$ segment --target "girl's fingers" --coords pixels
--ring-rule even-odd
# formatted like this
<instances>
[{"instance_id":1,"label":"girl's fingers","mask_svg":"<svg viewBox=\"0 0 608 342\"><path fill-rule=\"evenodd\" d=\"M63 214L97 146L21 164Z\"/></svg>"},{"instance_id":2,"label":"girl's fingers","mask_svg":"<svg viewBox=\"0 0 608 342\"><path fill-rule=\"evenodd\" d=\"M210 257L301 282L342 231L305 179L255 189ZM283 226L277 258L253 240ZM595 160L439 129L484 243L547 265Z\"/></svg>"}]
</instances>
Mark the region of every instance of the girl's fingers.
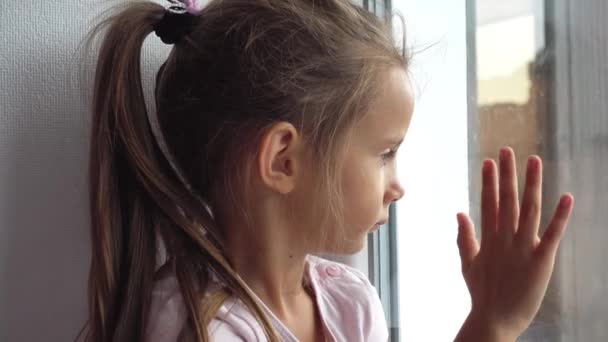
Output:
<instances>
[{"instance_id":1,"label":"girl's fingers","mask_svg":"<svg viewBox=\"0 0 608 342\"><path fill-rule=\"evenodd\" d=\"M510 147L506 147L500 150L499 163L500 161L499 190L499 206L498 239L507 244L512 238L517 228L516 226L519 214L518 194L516 170L514 155L513 151Z\"/></svg>"},{"instance_id":2,"label":"girl's fingers","mask_svg":"<svg viewBox=\"0 0 608 342\"><path fill-rule=\"evenodd\" d=\"M458 230L457 242L459 250L462 269L463 273L467 270L479 252L479 245L476 240L474 227L469 217L463 213L457 214Z\"/></svg>"},{"instance_id":3,"label":"girl's fingers","mask_svg":"<svg viewBox=\"0 0 608 342\"><path fill-rule=\"evenodd\" d=\"M541 214L542 192L542 160L537 156L531 156L528 160L524 192L518 226L517 237L520 242L525 246L533 246L537 238Z\"/></svg>"},{"instance_id":4,"label":"girl's fingers","mask_svg":"<svg viewBox=\"0 0 608 342\"><path fill-rule=\"evenodd\" d=\"M554 257L564 232L573 207L574 200L571 194L564 194L561 198L554 215L549 225L543 235L537 250L540 255Z\"/></svg>"},{"instance_id":5,"label":"girl's fingers","mask_svg":"<svg viewBox=\"0 0 608 342\"><path fill-rule=\"evenodd\" d=\"M481 248L485 250L488 248L492 249L496 234L498 215L498 186L496 165L493 160L485 160L482 167L482 182L481 205Z\"/></svg>"}]
</instances>

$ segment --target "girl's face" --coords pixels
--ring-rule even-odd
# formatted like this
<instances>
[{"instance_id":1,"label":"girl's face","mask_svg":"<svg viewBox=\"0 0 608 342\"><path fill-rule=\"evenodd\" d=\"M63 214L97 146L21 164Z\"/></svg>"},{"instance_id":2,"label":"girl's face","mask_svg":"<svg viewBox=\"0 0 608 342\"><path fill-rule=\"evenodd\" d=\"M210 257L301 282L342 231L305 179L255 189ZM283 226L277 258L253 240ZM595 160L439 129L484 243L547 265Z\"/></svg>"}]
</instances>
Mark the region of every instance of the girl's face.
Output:
<instances>
[{"instance_id":1,"label":"girl's face","mask_svg":"<svg viewBox=\"0 0 608 342\"><path fill-rule=\"evenodd\" d=\"M389 205L403 196L404 191L397 177L396 171L395 154L408 129L413 110L413 92L409 78L404 70L400 68L394 68L387 73L384 88L366 116L355 126L351 142L345 156L345 161L341 179L344 193L345 224L344 229L345 238L342 253L354 253L362 249L368 233L387 221Z\"/></svg>"},{"instance_id":2,"label":"girl's face","mask_svg":"<svg viewBox=\"0 0 608 342\"><path fill-rule=\"evenodd\" d=\"M362 249L368 233L387 221L389 205L402 197L404 192L397 178L395 167L395 157L396 151L408 128L413 109L413 97L411 85L406 72L401 68L393 68L385 74L379 94L367 114L354 125L347 148L340 157L342 169L338 171L343 193L343 226L339 228L325 221L322 227L316 222L316 201L309 211L299 209L309 206L313 197L315 164L304 146L298 143L296 127L284 121L272 127L261 143L257 169L260 175L260 190L251 193L257 194L250 201L256 208L251 212L259 212L260 216L255 220L259 222L258 238L265 236L261 227L270 227L273 236L280 236L294 244L288 248L309 253L352 254ZM322 229L318 239L313 238L318 229ZM277 219L277 210L286 212ZM285 194L289 194L289 200L285 202Z\"/></svg>"}]
</instances>

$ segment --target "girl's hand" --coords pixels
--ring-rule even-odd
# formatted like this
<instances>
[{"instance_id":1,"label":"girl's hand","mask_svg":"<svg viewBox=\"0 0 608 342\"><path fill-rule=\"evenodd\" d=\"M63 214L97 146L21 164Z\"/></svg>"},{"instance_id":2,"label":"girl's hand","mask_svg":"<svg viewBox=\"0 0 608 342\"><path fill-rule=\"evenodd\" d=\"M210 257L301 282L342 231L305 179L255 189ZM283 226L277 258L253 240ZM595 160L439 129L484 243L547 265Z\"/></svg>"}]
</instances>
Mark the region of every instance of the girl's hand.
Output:
<instances>
[{"instance_id":1,"label":"girl's hand","mask_svg":"<svg viewBox=\"0 0 608 342\"><path fill-rule=\"evenodd\" d=\"M477 243L472 222L466 214L461 213L457 215L459 225L458 244L462 265L462 272L471 296L472 304L471 313L457 339L464 341L514 341L530 324L537 312L544 296L553 270L556 253L573 206L573 197L569 194L563 195L551 221L540 240L538 236L541 208L542 163L539 157L531 156L528 161L523 200L520 211L518 200L517 180L514 153L510 148L502 148L499 159L500 171L498 176L496 164L491 160L484 161L482 169L481 226L481 246Z\"/></svg>"}]
</instances>

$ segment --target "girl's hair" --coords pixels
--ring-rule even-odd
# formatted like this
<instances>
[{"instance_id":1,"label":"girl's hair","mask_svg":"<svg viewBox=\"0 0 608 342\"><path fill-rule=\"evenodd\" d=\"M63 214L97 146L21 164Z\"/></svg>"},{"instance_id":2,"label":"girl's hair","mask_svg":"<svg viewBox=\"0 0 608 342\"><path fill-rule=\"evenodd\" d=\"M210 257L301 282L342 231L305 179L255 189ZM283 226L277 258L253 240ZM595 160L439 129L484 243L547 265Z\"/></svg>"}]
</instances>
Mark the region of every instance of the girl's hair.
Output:
<instances>
[{"instance_id":1,"label":"girl's hair","mask_svg":"<svg viewBox=\"0 0 608 342\"><path fill-rule=\"evenodd\" d=\"M315 199L308 209L324 222L341 222L340 183L337 179L341 153L346 146L354 125L368 110L380 87L383 73L393 66L407 69L408 58L394 43L387 22L347 0L217 0L209 2L186 35L176 43L156 76L155 99L159 136L155 138L145 105L140 69L142 44L166 12L163 6L150 2L131 2L102 22L90 33L89 42L102 30L106 32L101 42L94 83L89 173L92 234L92 257L89 281L89 319L82 332L87 341L139 341L144 338L156 268L158 237L162 238L171 268L175 272L188 314L187 332L198 341L208 341L207 325L227 296L235 296L247 306L262 325L271 341L279 340L268 317L227 260L224 248L224 224L231 215L247 219L249 174L259 140L269 127L281 121L290 122L299 130L319 171L313 174ZM212 274L219 279L223 289L209 296L205 296Z\"/></svg>"}]
</instances>

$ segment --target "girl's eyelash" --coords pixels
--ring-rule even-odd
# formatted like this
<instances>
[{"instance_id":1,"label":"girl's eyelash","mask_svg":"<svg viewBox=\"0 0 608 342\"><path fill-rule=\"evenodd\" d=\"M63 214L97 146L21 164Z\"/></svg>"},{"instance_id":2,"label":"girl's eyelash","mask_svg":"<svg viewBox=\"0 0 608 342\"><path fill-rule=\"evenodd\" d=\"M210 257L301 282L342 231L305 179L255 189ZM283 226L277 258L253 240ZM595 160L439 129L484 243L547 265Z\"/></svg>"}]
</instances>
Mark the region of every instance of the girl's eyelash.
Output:
<instances>
[{"instance_id":1,"label":"girl's eyelash","mask_svg":"<svg viewBox=\"0 0 608 342\"><path fill-rule=\"evenodd\" d=\"M383 161L387 161L391 160L395 157L396 153L396 150L390 150L389 152L382 154L382 157Z\"/></svg>"}]
</instances>

